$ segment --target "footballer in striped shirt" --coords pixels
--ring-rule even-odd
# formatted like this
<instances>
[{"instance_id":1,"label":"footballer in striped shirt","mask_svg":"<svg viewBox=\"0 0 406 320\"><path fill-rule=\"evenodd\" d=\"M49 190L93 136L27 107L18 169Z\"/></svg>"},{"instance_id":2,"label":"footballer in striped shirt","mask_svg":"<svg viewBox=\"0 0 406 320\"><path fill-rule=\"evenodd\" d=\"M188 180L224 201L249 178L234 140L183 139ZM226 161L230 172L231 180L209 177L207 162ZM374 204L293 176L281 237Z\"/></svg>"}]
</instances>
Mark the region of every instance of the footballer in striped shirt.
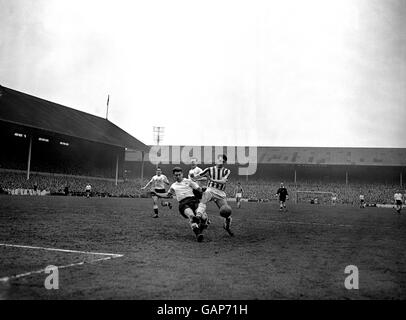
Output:
<instances>
[{"instance_id":1,"label":"footballer in striped shirt","mask_svg":"<svg viewBox=\"0 0 406 320\"><path fill-rule=\"evenodd\" d=\"M226 155L219 155L216 162L216 165L205 169L199 174L195 176L195 180L205 176L208 180L207 185L207 189L204 191L197 210L196 211L196 215L201 218L202 221L208 221L208 217L206 211L207 203L210 201L214 201L217 206L220 210L220 214L224 219L224 223L223 227L232 237L233 235L230 229L232 219L231 216L231 208L227 203L225 190L229 175L230 175L231 171L223 166L227 161Z\"/></svg>"}]
</instances>

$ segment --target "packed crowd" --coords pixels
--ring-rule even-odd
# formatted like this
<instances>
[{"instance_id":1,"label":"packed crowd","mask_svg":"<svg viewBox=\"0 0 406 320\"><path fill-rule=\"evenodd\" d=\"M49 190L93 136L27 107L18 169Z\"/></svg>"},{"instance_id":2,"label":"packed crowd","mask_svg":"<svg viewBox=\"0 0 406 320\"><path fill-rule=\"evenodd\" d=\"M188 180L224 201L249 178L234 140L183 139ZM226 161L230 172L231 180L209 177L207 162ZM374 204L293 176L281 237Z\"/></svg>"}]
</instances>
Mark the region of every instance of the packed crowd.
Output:
<instances>
[{"instance_id":1,"label":"packed crowd","mask_svg":"<svg viewBox=\"0 0 406 320\"><path fill-rule=\"evenodd\" d=\"M314 191L314 197L321 197L315 192L325 192L334 193L337 198L337 203L346 204L359 204L359 195L364 195L367 203L377 203L382 204L393 203L393 197L396 192L405 193L406 191L398 185L358 183L350 183L347 185L344 183L331 183L311 181L300 181L295 184L294 182L285 182L284 184L287 188L290 195L290 199L296 199L296 195L297 191ZM240 181L244 189L244 197L250 199L262 200L267 199L276 199L275 195L280 185L281 181L253 180L247 181ZM231 181L228 187L229 193L233 195L236 187L236 181ZM327 198L331 199L330 193Z\"/></svg>"},{"instance_id":2,"label":"packed crowd","mask_svg":"<svg viewBox=\"0 0 406 320\"><path fill-rule=\"evenodd\" d=\"M33 174L28 181L25 174L18 172L0 171L0 192L5 193L11 193L12 190L21 189L37 189L41 191L47 191L48 194L58 194L81 195L85 195L85 188L87 184L91 184L93 195L99 196L122 197L141 197L146 194L140 188L149 181L139 179L122 181L116 186L114 181L106 179L53 175L45 175ZM397 185L351 183L347 185L342 183L332 183L309 181L301 181L296 184L288 181L284 183L292 200L296 199L296 191L318 191L335 193L337 196L337 203L346 204L359 204L359 195L363 194L367 203L393 203L393 194L399 191L402 193L406 192ZM273 181L250 179L249 181L241 180L244 191L244 198L255 200L263 200L276 199L275 194L280 185L280 181ZM230 180L227 187L227 192L230 197L234 197L234 192L237 184L237 180ZM170 181L172 177L168 177Z\"/></svg>"},{"instance_id":3,"label":"packed crowd","mask_svg":"<svg viewBox=\"0 0 406 320\"><path fill-rule=\"evenodd\" d=\"M2 189L4 193L11 193L12 190L22 189L27 190L37 189L41 191L46 190L49 194L54 195L58 194L65 195L85 195L85 188L87 184L91 185L93 195L100 196L125 197L139 197L143 194L141 190L141 184L144 183L140 179L136 180L120 182L116 186L114 181L106 179L99 179L91 178L54 175L45 175L33 174L30 176L30 180L27 180L25 174L13 172L0 172L0 189Z\"/></svg>"}]
</instances>

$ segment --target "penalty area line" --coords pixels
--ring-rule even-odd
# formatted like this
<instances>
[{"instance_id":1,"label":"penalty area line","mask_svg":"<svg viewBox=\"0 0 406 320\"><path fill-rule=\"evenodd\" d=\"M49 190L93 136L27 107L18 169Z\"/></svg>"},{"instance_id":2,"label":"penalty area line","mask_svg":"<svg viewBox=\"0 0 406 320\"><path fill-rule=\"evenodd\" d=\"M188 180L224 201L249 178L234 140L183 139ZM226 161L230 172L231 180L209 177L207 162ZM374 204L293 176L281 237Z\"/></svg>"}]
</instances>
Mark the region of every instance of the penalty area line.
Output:
<instances>
[{"instance_id":1,"label":"penalty area line","mask_svg":"<svg viewBox=\"0 0 406 320\"><path fill-rule=\"evenodd\" d=\"M0 246L9 247L23 248L30 249L44 250L49 251L53 251L71 253L87 254L92 255L99 255L117 257L121 257L124 255L120 254L105 253L95 252L85 251L73 250L63 249L44 247L32 246L22 245L10 244L0 243Z\"/></svg>"},{"instance_id":2,"label":"penalty area line","mask_svg":"<svg viewBox=\"0 0 406 320\"><path fill-rule=\"evenodd\" d=\"M10 247L32 249L62 252L70 253L74 253L94 255L100 255L104 257L98 258L87 262L85 261L58 266L55 266L59 269L63 269L76 266L97 262L104 261L116 258L123 257L123 255L121 254L103 253L93 252L74 250L61 249L44 247L39 247L22 245L6 244L0 243L0 246L6 247ZM46 267L41 269L32 271L15 275L0 278L0 282L7 282L10 280L16 279L29 276L34 274L38 274L46 272Z\"/></svg>"}]
</instances>

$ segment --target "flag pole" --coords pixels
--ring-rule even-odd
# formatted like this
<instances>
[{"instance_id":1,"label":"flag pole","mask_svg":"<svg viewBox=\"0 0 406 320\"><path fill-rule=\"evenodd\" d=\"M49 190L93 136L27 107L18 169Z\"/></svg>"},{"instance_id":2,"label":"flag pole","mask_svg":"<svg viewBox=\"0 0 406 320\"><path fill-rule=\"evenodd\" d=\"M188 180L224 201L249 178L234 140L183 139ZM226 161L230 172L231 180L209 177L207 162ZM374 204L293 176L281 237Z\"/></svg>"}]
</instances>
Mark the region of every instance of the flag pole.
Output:
<instances>
[{"instance_id":1,"label":"flag pole","mask_svg":"<svg viewBox=\"0 0 406 320\"><path fill-rule=\"evenodd\" d=\"M108 120L108 116L109 106L109 94L108 96L107 103L106 116L106 120Z\"/></svg>"}]
</instances>

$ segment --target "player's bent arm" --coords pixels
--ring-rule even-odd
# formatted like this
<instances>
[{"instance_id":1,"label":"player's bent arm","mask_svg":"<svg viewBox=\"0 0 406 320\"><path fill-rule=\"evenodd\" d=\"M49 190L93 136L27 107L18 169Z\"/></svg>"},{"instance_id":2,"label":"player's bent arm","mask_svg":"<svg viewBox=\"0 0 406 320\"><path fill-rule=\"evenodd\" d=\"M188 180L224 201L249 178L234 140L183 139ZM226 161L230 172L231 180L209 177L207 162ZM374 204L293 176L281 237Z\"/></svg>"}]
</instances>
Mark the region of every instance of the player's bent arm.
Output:
<instances>
[{"instance_id":1,"label":"player's bent arm","mask_svg":"<svg viewBox=\"0 0 406 320\"><path fill-rule=\"evenodd\" d=\"M209 174L209 169L207 168L198 174L194 175L194 179L197 180L203 178L204 178L208 175L206 174Z\"/></svg>"},{"instance_id":2,"label":"player's bent arm","mask_svg":"<svg viewBox=\"0 0 406 320\"><path fill-rule=\"evenodd\" d=\"M163 193L157 193L152 191L151 194L153 194L153 195L158 197L159 198L173 198L175 194L175 191L171 188L167 191L169 192Z\"/></svg>"},{"instance_id":3,"label":"player's bent arm","mask_svg":"<svg viewBox=\"0 0 406 320\"><path fill-rule=\"evenodd\" d=\"M199 180L200 179L204 178L205 177L201 176L201 174L195 174L197 175L192 175L190 176L192 180L193 179L195 181Z\"/></svg>"},{"instance_id":4,"label":"player's bent arm","mask_svg":"<svg viewBox=\"0 0 406 320\"><path fill-rule=\"evenodd\" d=\"M215 179L210 179L211 181L215 183L219 183L223 184L228 182L228 179L224 178L219 180Z\"/></svg>"},{"instance_id":5,"label":"player's bent arm","mask_svg":"<svg viewBox=\"0 0 406 320\"><path fill-rule=\"evenodd\" d=\"M200 181L205 181L209 178L205 177L201 177L197 179L195 179L193 180Z\"/></svg>"},{"instance_id":6,"label":"player's bent arm","mask_svg":"<svg viewBox=\"0 0 406 320\"><path fill-rule=\"evenodd\" d=\"M202 189L197 183L192 180L190 180L189 185L191 188L200 192L202 192Z\"/></svg>"},{"instance_id":7,"label":"player's bent arm","mask_svg":"<svg viewBox=\"0 0 406 320\"><path fill-rule=\"evenodd\" d=\"M199 175L193 175L195 174L190 175L189 173L188 178L189 180L196 181L206 181L207 179L207 177L196 177Z\"/></svg>"},{"instance_id":8,"label":"player's bent arm","mask_svg":"<svg viewBox=\"0 0 406 320\"><path fill-rule=\"evenodd\" d=\"M145 189L152 183L153 179L151 179L145 186L140 189Z\"/></svg>"}]
</instances>

